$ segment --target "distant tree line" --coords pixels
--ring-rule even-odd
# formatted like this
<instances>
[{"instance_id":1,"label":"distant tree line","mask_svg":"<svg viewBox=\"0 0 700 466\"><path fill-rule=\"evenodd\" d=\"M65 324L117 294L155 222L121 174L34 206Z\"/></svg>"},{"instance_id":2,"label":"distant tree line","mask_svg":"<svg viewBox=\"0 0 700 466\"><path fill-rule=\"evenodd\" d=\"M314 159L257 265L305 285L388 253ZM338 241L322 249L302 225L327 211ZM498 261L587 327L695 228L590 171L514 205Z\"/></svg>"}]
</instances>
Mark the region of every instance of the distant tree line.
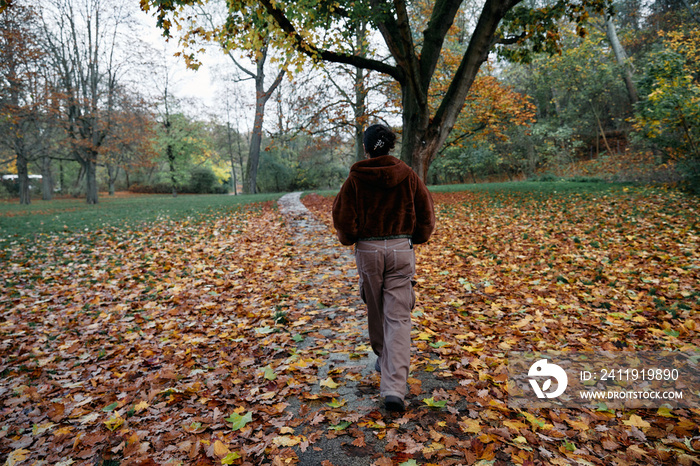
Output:
<instances>
[{"instance_id":1,"label":"distant tree line","mask_svg":"<svg viewBox=\"0 0 700 466\"><path fill-rule=\"evenodd\" d=\"M44 0L39 8L29 1L14 1L0 13L0 174L18 175L0 184L0 197L15 196L27 204L35 194L49 200L54 193L86 197L88 203L98 202L98 190L169 194L277 191L337 187L347 175L350 165L364 156L360 135L368 124L383 121L405 135L420 123L406 124L407 85L400 70L413 60L394 66L399 47L391 51L376 43L377 28L397 26L360 1L356 12L344 19L349 26L334 44L355 58L344 60L342 54L319 55L320 60L299 59L274 36L290 24L276 30L259 18L284 19L268 2L246 1L246 8L261 14L250 16L250 36L233 37L223 28L236 22L217 13L218 2L193 6L203 27L186 31L180 39L180 58L194 69L199 65L193 50L206 42L231 56L230 69L217 79L222 98L218 108L203 111L173 94L173 73L168 61L142 44L133 45L133 4L108 5L97 0ZM395 153L422 171L429 183L475 182L493 179L550 178L575 175L582 164L592 167L590 176L679 181L692 190L700 186L700 25L697 0L620 0L602 9L595 1L574 11L569 3L538 1L518 5L505 15L492 39L492 51L472 80L460 111L450 123L449 135L429 136L431 150L400 144ZM455 90L454 83L475 33L479 4L456 1L459 5L444 35L425 96L426 109L411 109L412 115L439 113ZM452 2L399 2L408 25L425 25L435 20L434 7ZM411 39L416 50L425 46L420 28L413 28ZM41 181L30 181L29 174L41 175ZM388 41L397 32L383 31ZM248 80L255 84L253 91L245 87Z\"/></svg>"}]
</instances>

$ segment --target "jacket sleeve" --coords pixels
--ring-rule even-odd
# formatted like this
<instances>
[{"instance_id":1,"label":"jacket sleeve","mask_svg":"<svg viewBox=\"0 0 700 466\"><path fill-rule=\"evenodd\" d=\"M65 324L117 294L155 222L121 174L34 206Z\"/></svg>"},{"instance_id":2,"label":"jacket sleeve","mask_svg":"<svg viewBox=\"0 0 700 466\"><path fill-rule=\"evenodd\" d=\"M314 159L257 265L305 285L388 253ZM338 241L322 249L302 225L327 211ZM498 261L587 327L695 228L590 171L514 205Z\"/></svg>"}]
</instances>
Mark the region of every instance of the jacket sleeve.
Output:
<instances>
[{"instance_id":1,"label":"jacket sleeve","mask_svg":"<svg viewBox=\"0 0 700 466\"><path fill-rule=\"evenodd\" d=\"M344 183L334 201L332 209L333 224L336 230L339 241L344 245L353 245L357 240L358 230L356 194L353 182L349 179Z\"/></svg>"},{"instance_id":2,"label":"jacket sleeve","mask_svg":"<svg viewBox=\"0 0 700 466\"><path fill-rule=\"evenodd\" d=\"M412 237L413 244L420 244L428 241L435 227L436 220L433 201L430 193L424 183L416 175L416 188L414 201L416 220L416 225Z\"/></svg>"}]
</instances>

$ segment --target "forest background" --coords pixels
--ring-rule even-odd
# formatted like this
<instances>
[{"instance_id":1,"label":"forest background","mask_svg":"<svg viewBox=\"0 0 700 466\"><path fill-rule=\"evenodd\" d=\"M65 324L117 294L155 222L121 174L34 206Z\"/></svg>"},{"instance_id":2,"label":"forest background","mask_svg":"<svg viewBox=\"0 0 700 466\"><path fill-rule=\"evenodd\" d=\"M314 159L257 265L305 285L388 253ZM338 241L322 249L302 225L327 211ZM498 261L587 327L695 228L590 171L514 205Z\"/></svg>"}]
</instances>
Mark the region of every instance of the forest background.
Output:
<instances>
[{"instance_id":1,"label":"forest background","mask_svg":"<svg viewBox=\"0 0 700 466\"><path fill-rule=\"evenodd\" d=\"M135 18L139 6L136 2L118 5L98 0L47 0L39 2L14 1L0 16L0 174L4 174L0 196L30 203L32 197L75 196L96 204L99 192L175 193L280 192L294 190L339 187L353 163L363 157L360 134L369 123L384 122L401 132L401 92L396 82L379 73L326 62L291 63L268 43L235 44L209 32L222 23L220 1L193 7L171 38L181 62L196 70L206 53L226 58L211 82L220 97L217 108L208 108L174 94L174 64L142 39ZM495 48L479 72L447 142L440 147L425 177L430 185L514 179L567 179L672 182L697 190L700 131L700 17L697 3L689 0L618 0L606 13L585 12L584 26L568 19L557 19L557 50L535 49L524 55ZM464 2L447 36L431 86L430 105L444 97L451 77L468 43L480 2ZM350 48L360 55L370 49L382 55L380 40L367 22L353 31ZM433 4L418 1L408 4L413 25L427 24Z\"/></svg>"}]
</instances>

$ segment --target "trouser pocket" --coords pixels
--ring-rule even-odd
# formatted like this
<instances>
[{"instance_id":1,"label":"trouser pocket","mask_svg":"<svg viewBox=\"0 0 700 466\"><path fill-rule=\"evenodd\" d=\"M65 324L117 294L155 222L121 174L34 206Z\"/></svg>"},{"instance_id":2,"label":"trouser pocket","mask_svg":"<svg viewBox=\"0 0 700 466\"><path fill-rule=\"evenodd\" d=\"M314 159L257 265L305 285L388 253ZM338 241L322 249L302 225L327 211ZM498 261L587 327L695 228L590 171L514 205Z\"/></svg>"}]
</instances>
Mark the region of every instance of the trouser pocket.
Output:
<instances>
[{"instance_id":1,"label":"trouser pocket","mask_svg":"<svg viewBox=\"0 0 700 466\"><path fill-rule=\"evenodd\" d=\"M409 249L405 250L401 249L392 250L393 254L394 266L394 272L397 274L405 277L412 281L415 274L415 254L413 249Z\"/></svg>"}]
</instances>

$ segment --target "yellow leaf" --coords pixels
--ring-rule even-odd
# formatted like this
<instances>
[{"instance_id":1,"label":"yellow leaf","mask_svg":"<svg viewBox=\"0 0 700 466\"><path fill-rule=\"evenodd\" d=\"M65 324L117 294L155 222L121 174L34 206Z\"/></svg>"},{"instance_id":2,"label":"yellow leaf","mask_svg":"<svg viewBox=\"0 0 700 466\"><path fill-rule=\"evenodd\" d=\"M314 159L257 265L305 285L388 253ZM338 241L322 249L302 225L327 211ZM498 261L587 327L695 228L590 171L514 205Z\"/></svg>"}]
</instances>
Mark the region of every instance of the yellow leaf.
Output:
<instances>
[{"instance_id":1,"label":"yellow leaf","mask_svg":"<svg viewBox=\"0 0 700 466\"><path fill-rule=\"evenodd\" d=\"M469 352L473 353L477 353L481 351L482 351L483 348L481 347L471 345L469 346L462 346L461 348Z\"/></svg>"},{"instance_id":2,"label":"yellow leaf","mask_svg":"<svg viewBox=\"0 0 700 466\"><path fill-rule=\"evenodd\" d=\"M137 404L134 408L135 412L140 412L148 408L149 404L145 401L141 401L141 402Z\"/></svg>"},{"instance_id":3,"label":"yellow leaf","mask_svg":"<svg viewBox=\"0 0 700 466\"><path fill-rule=\"evenodd\" d=\"M55 432L54 431L54 436L66 435L70 434L73 428L74 427L69 426L65 426L60 428Z\"/></svg>"},{"instance_id":4,"label":"yellow leaf","mask_svg":"<svg viewBox=\"0 0 700 466\"><path fill-rule=\"evenodd\" d=\"M281 446L285 446L290 447L301 443L302 438L297 436L277 436L272 440L275 445Z\"/></svg>"},{"instance_id":5,"label":"yellow leaf","mask_svg":"<svg viewBox=\"0 0 700 466\"><path fill-rule=\"evenodd\" d=\"M118 428L124 423L124 419L117 413L115 413L111 418L104 422L105 425L110 431L114 431Z\"/></svg>"},{"instance_id":6,"label":"yellow leaf","mask_svg":"<svg viewBox=\"0 0 700 466\"><path fill-rule=\"evenodd\" d=\"M459 423L460 429L465 433L481 433L481 428L479 420L472 419L466 418L462 418L462 422Z\"/></svg>"},{"instance_id":7,"label":"yellow leaf","mask_svg":"<svg viewBox=\"0 0 700 466\"><path fill-rule=\"evenodd\" d=\"M216 440L214 443L214 454L218 457L224 457L231 453L230 449L221 442L220 440Z\"/></svg>"},{"instance_id":8,"label":"yellow leaf","mask_svg":"<svg viewBox=\"0 0 700 466\"><path fill-rule=\"evenodd\" d=\"M583 432L590 430L590 426L584 422L572 420L567 420L566 422L574 429Z\"/></svg>"},{"instance_id":9,"label":"yellow leaf","mask_svg":"<svg viewBox=\"0 0 700 466\"><path fill-rule=\"evenodd\" d=\"M640 429L644 428L648 428L652 425L651 424L645 421L639 416L635 414L631 415L629 420L625 420L622 422L626 425L633 426L640 428Z\"/></svg>"},{"instance_id":10,"label":"yellow leaf","mask_svg":"<svg viewBox=\"0 0 700 466\"><path fill-rule=\"evenodd\" d=\"M514 430L518 430L521 428L527 428L529 427L525 424L519 421L506 420L502 422L505 426L510 428Z\"/></svg>"},{"instance_id":11,"label":"yellow leaf","mask_svg":"<svg viewBox=\"0 0 700 466\"><path fill-rule=\"evenodd\" d=\"M5 466L13 466L22 462L25 461L27 456L30 452L29 450L21 449L17 449L10 453L5 462Z\"/></svg>"},{"instance_id":12,"label":"yellow leaf","mask_svg":"<svg viewBox=\"0 0 700 466\"><path fill-rule=\"evenodd\" d=\"M333 389L337 388L340 384L334 382L332 378L328 376L328 378L320 382L320 386L324 386Z\"/></svg>"},{"instance_id":13,"label":"yellow leaf","mask_svg":"<svg viewBox=\"0 0 700 466\"><path fill-rule=\"evenodd\" d=\"M51 422L46 422L40 425L34 425L32 431L33 435L40 435L49 430L55 426L55 424Z\"/></svg>"}]
</instances>

